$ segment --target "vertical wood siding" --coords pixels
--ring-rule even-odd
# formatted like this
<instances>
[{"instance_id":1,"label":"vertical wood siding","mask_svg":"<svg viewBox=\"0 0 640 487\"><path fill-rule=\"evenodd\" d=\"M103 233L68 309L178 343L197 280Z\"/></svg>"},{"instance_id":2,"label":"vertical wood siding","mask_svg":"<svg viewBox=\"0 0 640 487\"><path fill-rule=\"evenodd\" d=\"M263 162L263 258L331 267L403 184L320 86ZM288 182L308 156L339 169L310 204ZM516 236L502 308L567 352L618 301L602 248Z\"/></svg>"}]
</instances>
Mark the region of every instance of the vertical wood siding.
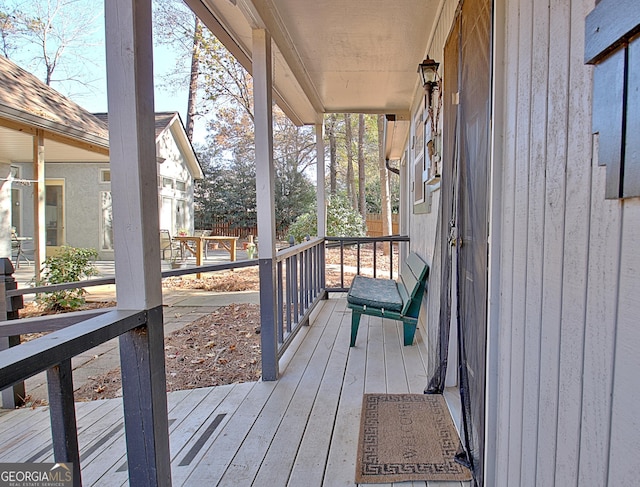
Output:
<instances>
[{"instance_id":1,"label":"vertical wood siding","mask_svg":"<svg viewBox=\"0 0 640 487\"><path fill-rule=\"evenodd\" d=\"M594 0L503 0L505 33L497 63L504 67L504 92L495 94L505 100L499 137L502 142L502 170L500 287L497 403L487 407L497 409L497 430L494 472L496 486L632 485L636 483L634 455L640 450L637 406L640 399L638 383L640 332L638 324L640 313L640 199L605 200L605 168L592 161L591 106L592 68L584 65L584 18L594 5Z\"/></svg>"}]
</instances>

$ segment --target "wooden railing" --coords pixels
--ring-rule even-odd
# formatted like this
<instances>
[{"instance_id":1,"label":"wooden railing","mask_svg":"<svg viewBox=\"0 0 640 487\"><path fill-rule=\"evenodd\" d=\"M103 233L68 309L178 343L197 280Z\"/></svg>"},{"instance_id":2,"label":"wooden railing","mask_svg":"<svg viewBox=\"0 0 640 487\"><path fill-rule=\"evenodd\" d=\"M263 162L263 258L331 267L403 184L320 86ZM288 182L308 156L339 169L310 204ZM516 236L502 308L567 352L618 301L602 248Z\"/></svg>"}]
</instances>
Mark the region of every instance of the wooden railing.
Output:
<instances>
[{"instance_id":1,"label":"wooden railing","mask_svg":"<svg viewBox=\"0 0 640 487\"><path fill-rule=\"evenodd\" d=\"M168 432L156 428L158 414L163 415L162 401L154 395L149 378L157 365L151 358L150 352L162 339L162 306L145 310L125 310L110 308L94 311L78 312L17 320L0 320L0 338L18 337L16 345L0 352L0 390L9 390L29 377L46 371L47 375L53 447L55 462L73 462L75 487L81 485L81 474L72 380L72 358L114 338L120 337L120 348L126 440L128 445L134 445L133 455L154 455L156 442ZM6 318L16 318L22 295L116 283L114 278L96 279L53 286L16 289L11 275L13 267L8 259L0 259L5 273L0 290L0 310ZM166 277L202 272L210 272L258 265L256 260L211 265L163 272L161 276ZM50 331L47 335L19 345L19 334ZM145 462L130 457L128 463L130 469Z\"/></svg>"},{"instance_id":2,"label":"wooden railing","mask_svg":"<svg viewBox=\"0 0 640 487\"><path fill-rule=\"evenodd\" d=\"M162 308L157 307L153 309L137 310L109 309L85 312L79 312L13 321L0 321L0 337L18 336L24 333L39 331L52 331L47 335L0 352L0 389L9 388L40 372L47 372L54 455L56 462L73 462L75 485L80 485L80 461L74 403L71 358L119 336L122 357L123 397L127 444L139 444L142 452L147 447L153 449L156 434L166 434L155 430L154 415L158 414L148 377L152 372L153 365L150 357L151 341L161 339L162 332L157 325L162 323ZM377 247L387 242L392 247L408 241L408 237L347 238L343 237L313 238L301 244L279 251L274 260L275 282L273 301L275 309L268 310L275 318L275 330L262 331L275 338L273 348L262 346L263 374L266 366L277 369L277 363L300 329L307 324L316 305L331 292L346 291L344 252L348 248L356 248L356 274L361 273L360 250L365 245L373 245L372 275L379 276ZM2 290L0 310L7 312L8 304L25 294L116 283L114 278L104 278L60 285L20 289L4 286ZM194 267L162 272L165 277L262 265L263 261L251 260ZM325 256L328 246L340 251L340 286L327 287L325 280ZM394 250L388 254L389 262L389 277L394 278ZM14 271L9 262L7 270ZM135 461L128 464L134 468Z\"/></svg>"},{"instance_id":3,"label":"wooden railing","mask_svg":"<svg viewBox=\"0 0 640 487\"><path fill-rule=\"evenodd\" d=\"M325 237L327 248L337 249L339 253L339 271L338 283L329 282L324 289L328 292L344 292L348 291L353 276L362 274L364 268L361 257L364 247L371 248L371 266L366 266L372 277L386 277L394 280L398 274L398 264L399 244L410 240L408 236L385 236L381 237ZM355 249L355 269L347 265L345 254L347 249ZM386 259L385 270L381 269L380 259ZM388 246L388 251L379 253L384 247Z\"/></svg>"},{"instance_id":4,"label":"wooden railing","mask_svg":"<svg viewBox=\"0 0 640 487\"><path fill-rule=\"evenodd\" d=\"M277 295L276 302L278 349L277 356L280 358L301 326L308 323L310 314L321 299L325 298L324 285L324 240L320 238L315 238L295 246L280 251L276 258L276 267L277 271L276 280L277 284L276 289Z\"/></svg>"}]
</instances>

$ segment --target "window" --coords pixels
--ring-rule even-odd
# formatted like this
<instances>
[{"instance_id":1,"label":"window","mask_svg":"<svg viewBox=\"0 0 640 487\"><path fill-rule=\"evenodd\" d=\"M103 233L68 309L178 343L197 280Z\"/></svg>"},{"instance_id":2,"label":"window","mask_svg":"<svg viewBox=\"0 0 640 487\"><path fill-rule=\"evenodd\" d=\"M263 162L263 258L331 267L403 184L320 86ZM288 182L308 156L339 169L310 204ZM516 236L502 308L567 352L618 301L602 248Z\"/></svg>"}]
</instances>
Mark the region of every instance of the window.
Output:
<instances>
[{"instance_id":1,"label":"window","mask_svg":"<svg viewBox=\"0 0 640 487\"><path fill-rule=\"evenodd\" d=\"M100 182L103 183L109 183L111 182L110 171L109 169L101 169L100 172Z\"/></svg>"},{"instance_id":2,"label":"window","mask_svg":"<svg viewBox=\"0 0 640 487\"><path fill-rule=\"evenodd\" d=\"M178 180L176 182L176 189L183 192L186 191L186 182Z\"/></svg>"},{"instance_id":3,"label":"window","mask_svg":"<svg viewBox=\"0 0 640 487\"><path fill-rule=\"evenodd\" d=\"M585 63L595 65L593 88L593 110L592 114L593 132L599 134L598 155L599 164L606 167L606 179L605 198L612 199L640 196L640 139L636 136L640 131L640 100L637 94L640 90L640 12L635 2L621 2L617 0L601 0L586 18L585 31Z\"/></svg>"},{"instance_id":4,"label":"window","mask_svg":"<svg viewBox=\"0 0 640 487\"><path fill-rule=\"evenodd\" d=\"M174 187L174 180L170 178L164 177L162 179L162 187L166 189L173 189Z\"/></svg>"},{"instance_id":5,"label":"window","mask_svg":"<svg viewBox=\"0 0 640 487\"><path fill-rule=\"evenodd\" d=\"M57 247L65 245L65 235L64 180L46 180L45 203L46 244L49 247Z\"/></svg>"}]
</instances>

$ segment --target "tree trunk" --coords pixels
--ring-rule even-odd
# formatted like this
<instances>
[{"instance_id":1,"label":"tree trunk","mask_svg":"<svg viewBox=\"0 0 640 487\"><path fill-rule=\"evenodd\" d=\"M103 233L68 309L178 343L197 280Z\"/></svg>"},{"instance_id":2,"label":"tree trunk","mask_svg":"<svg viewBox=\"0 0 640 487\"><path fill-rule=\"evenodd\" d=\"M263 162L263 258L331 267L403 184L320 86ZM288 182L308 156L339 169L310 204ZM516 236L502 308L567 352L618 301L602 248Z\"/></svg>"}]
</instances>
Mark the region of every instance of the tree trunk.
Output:
<instances>
[{"instance_id":1,"label":"tree trunk","mask_svg":"<svg viewBox=\"0 0 640 487\"><path fill-rule=\"evenodd\" d=\"M189 141L193 142L193 135L196 111L196 103L198 83L199 67L200 51L202 39L202 25L200 20L196 15L193 41L190 76L187 111L186 130Z\"/></svg>"},{"instance_id":2,"label":"tree trunk","mask_svg":"<svg viewBox=\"0 0 640 487\"><path fill-rule=\"evenodd\" d=\"M345 114L345 139L347 162L347 196L349 201L354 209L358 209L358 203L355 188L355 183L353 163L353 137L351 123L351 114Z\"/></svg>"},{"instance_id":3,"label":"tree trunk","mask_svg":"<svg viewBox=\"0 0 640 487\"><path fill-rule=\"evenodd\" d=\"M337 152L336 129L336 115L332 113L329 117L328 130L330 157L329 171L330 173L330 195L335 195L337 190Z\"/></svg>"},{"instance_id":4,"label":"tree trunk","mask_svg":"<svg viewBox=\"0 0 640 487\"><path fill-rule=\"evenodd\" d=\"M381 189L380 191L381 197L382 219L382 231L383 235L392 235L391 209L389 185L389 174L386 167L386 162L384 150L384 143L383 139L384 135L384 115L378 115L377 121L378 135L379 164L380 182ZM384 255L388 255L390 251L390 247L388 243L383 246Z\"/></svg>"},{"instance_id":5,"label":"tree trunk","mask_svg":"<svg viewBox=\"0 0 640 487\"><path fill-rule=\"evenodd\" d=\"M365 183L365 168L364 145L365 121L364 114L359 114L358 139L358 183L359 205L359 211L365 221L366 219L366 206Z\"/></svg>"}]
</instances>

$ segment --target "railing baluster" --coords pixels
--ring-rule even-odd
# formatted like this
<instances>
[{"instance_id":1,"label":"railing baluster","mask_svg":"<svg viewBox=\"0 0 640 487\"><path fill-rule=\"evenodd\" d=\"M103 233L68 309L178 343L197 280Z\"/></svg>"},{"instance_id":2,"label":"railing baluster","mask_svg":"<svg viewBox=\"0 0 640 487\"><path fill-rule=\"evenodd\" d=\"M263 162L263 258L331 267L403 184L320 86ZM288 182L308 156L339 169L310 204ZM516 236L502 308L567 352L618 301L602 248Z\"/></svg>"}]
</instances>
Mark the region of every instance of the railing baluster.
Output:
<instances>
[{"instance_id":1,"label":"railing baluster","mask_svg":"<svg viewBox=\"0 0 640 487\"><path fill-rule=\"evenodd\" d=\"M278 260L277 265L277 277L276 277L278 285L277 286L277 319L278 341L279 344L283 343L284 316L283 315L284 310L283 295L283 283L282 285L283 277L283 262Z\"/></svg>"},{"instance_id":2,"label":"railing baluster","mask_svg":"<svg viewBox=\"0 0 640 487\"><path fill-rule=\"evenodd\" d=\"M292 291L293 299L293 323L297 325L299 313L298 311L299 307L299 303L298 298L299 298L298 289L298 256L294 255L292 258L293 262L292 273L292 283L293 287Z\"/></svg>"},{"instance_id":3,"label":"railing baluster","mask_svg":"<svg viewBox=\"0 0 640 487\"><path fill-rule=\"evenodd\" d=\"M309 251L309 272L308 276L309 280L309 298L312 303L315 295L316 286L315 265L315 248L311 248Z\"/></svg>"},{"instance_id":4,"label":"railing baluster","mask_svg":"<svg viewBox=\"0 0 640 487\"><path fill-rule=\"evenodd\" d=\"M309 305L313 300L314 285L313 270L313 249L309 249L307 253L307 263L308 263L306 276L307 282L307 304L306 309Z\"/></svg>"},{"instance_id":5,"label":"railing baluster","mask_svg":"<svg viewBox=\"0 0 640 487\"><path fill-rule=\"evenodd\" d=\"M293 287L292 282L292 263L293 257L286 259L286 325L287 333L290 333L291 329L292 319L292 291Z\"/></svg>"},{"instance_id":6,"label":"railing baluster","mask_svg":"<svg viewBox=\"0 0 640 487\"><path fill-rule=\"evenodd\" d=\"M81 478L80 460L73 390L71 359L67 359L47 371L48 393L54 457L56 463L73 463L73 487L82 486Z\"/></svg>"},{"instance_id":7,"label":"railing baluster","mask_svg":"<svg viewBox=\"0 0 640 487\"><path fill-rule=\"evenodd\" d=\"M319 260L320 264L322 267L322 271L320 274L321 283L320 281L320 288L323 289L326 287L326 262L325 258L326 252L326 244L323 242L319 247L320 251L320 255Z\"/></svg>"},{"instance_id":8,"label":"railing baluster","mask_svg":"<svg viewBox=\"0 0 640 487\"><path fill-rule=\"evenodd\" d=\"M386 236L382 237L325 237L326 242L340 247L340 282L338 287L326 287L324 280L321 288L328 293L333 292L344 292L349 289L345 285L345 268L344 247L348 245L356 245L356 275L360 275L363 271L362 261L363 255L363 248L366 250L371 249L373 254L371 266L373 266L373 276L386 275L386 271L378 272L378 268L377 247L383 243L388 243L390 252L389 261L389 277L392 279L399 274L394 271L394 261L398 261L393 257L394 245L400 242L408 242L411 240L406 236ZM326 265L325 255L323 253L322 258L322 265ZM322 249L326 252L326 248Z\"/></svg>"},{"instance_id":9,"label":"railing baluster","mask_svg":"<svg viewBox=\"0 0 640 487\"><path fill-rule=\"evenodd\" d=\"M377 243L375 239L373 242L373 277L376 278L377 276L377 246L376 248Z\"/></svg>"},{"instance_id":10,"label":"railing baluster","mask_svg":"<svg viewBox=\"0 0 640 487\"><path fill-rule=\"evenodd\" d=\"M393 253L394 251L393 242L389 242L389 253L390 259L389 257L390 263L390 279L394 280L393 279Z\"/></svg>"},{"instance_id":11,"label":"railing baluster","mask_svg":"<svg viewBox=\"0 0 640 487\"><path fill-rule=\"evenodd\" d=\"M304 278L305 268L305 255L304 250L300 255L299 263L300 265L300 272L298 277L299 281L299 303L300 301L299 313L296 317L296 323L300 323L300 317L303 315L305 306L305 282Z\"/></svg>"},{"instance_id":12,"label":"railing baluster","mask_svg":"<svg viewBox=\"0 0 640 487\"><path fill-rule=\"evenodd\" d=\"M318 295L320 287L320 276L319 255L320 251L318 246L313 249L313 257L314 267L312 275L314 276L314 291L313 295L314 299Z\"/></svg>"},{"instance_id":13,"label":"railing baluster","mask_svg":"<svg viewBox=\"0 0 640 487\"><path fill-rule=\"evenodd\" d=\"M344 288L344 241L340 239L340 268L341 266L340 273L340 279L341 287Z\"/></svg>"}]
</instances>

